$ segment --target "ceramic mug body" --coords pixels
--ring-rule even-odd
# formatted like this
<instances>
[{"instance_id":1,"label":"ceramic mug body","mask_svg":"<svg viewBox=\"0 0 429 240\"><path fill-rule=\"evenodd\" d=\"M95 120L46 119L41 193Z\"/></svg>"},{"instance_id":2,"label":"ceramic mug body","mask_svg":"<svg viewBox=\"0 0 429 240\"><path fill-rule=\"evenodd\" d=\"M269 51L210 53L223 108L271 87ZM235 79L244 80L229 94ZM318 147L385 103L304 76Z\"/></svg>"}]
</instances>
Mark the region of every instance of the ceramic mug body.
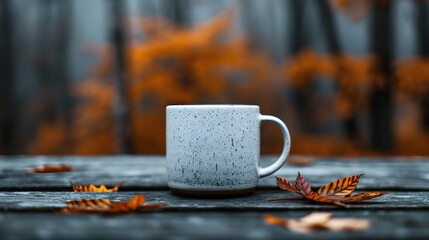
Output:
<instances>
[{"instance_id":1,"label":"ceramic mug body","mask_svg":"<svg viewBox=\"0 0 429 240\"><path fill-rule=\"evenodd\" d=\"M250 105L173 105L166 108L166 136L168 183L173 192L189 195L199 195L220 193L220 195L232 193L247 193L252 191L256 188L259 178L265 174L259 166L260 150L260 125L264 118L260 113L258 106ZM290 141L289 135L287 132L286 155L282 154L281 164L276 170L283 164L289 151Z\"/></svg>"}]
</instances>

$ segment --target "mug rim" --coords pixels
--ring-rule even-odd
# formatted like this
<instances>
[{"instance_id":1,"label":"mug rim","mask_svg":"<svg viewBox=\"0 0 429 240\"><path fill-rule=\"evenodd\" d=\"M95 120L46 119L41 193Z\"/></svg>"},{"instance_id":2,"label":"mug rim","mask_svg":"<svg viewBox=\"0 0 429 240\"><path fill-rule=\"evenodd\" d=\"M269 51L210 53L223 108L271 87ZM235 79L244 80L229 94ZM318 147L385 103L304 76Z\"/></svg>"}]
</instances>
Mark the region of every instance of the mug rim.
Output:
<instances>
[{"instance_id":1,"label":"mug rim","mask_svg":"<svg viewBox=\"0 0 429 240\"><path fill-rule=\"evenodd\" d=\"M166 107L167 109L172 108L258 108L259 110L259 106L258 105L254 105L236 104L190 104L188 105L167 105Z\"/></svg>"}]
</instances>

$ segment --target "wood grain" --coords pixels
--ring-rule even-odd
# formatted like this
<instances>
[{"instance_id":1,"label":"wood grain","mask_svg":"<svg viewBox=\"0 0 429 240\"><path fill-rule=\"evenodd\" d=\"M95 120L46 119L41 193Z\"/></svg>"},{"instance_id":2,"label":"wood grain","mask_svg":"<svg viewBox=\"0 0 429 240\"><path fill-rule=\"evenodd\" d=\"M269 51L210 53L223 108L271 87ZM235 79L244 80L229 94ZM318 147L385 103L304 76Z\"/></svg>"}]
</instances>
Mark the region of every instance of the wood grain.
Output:
<instances>
[{"instance_id":1,"label":"wood grain","mask_svg":"<svg viewBox=\"0 0 429 240\"><path fill-rule=\"evenodd\" d=\"M277 210L281 211L286 210L303 210L307 209L322 210L338 210L337 206L319 203L314 203L307 200L291 200L271 202L265 201L269 199L287 197L296 197L297 195L292 193L280 190L258 190L252 195L245 197L225 199L202 199L186 198L177 196L168 191L149 191L98 193L62 192L0 192L0 211L49 211L62 208L66 206L63 202L83 199L106 199L112 201L129 201L135 196L140 194L145 196L146 200L146 204L168 204L164 211L254 211ZM384 196L361 203L350 204L351 209L429 209L429 192L393 192Z\"/></svg>"},{"instance_id":2,"label":"wood grain","mask_svg":"<svg viewBox=\"0 0 429 240\"><path fill-rule=\"evenodd\" d=\"M313 235L305 235L294 233L277 226L269 226L262 221L263 214L270 214L278 217L298 219L312 212L304 209L304 211L291 211L279 212L275 211L238 213L239 212L200 212L191 214L186 212L143 213L109 217L93 215L57 215L49 213L21 213L17 214L9 213L0 213L0 239L138 239L268 239L427 239L429 232L428 211L406 211L398 210L390 211L378 210L346 211L342 210L333 212L333 217L340 217L364 219L370 219L372 227L368 231L335 233L324 231L318 232Z\"/></svg>"},{"instance_id":3,"label":"wood grain","mask_svg":"<svg viewBox=\"0 0 429 240\"><path fill-rule=\"evenodd\" d=\"M0 191L52 190L57 191L68 190L71 182L80 185L89 185L89 184L114 186L124 180L123 190L167 190L166 167L165 157L153 156L113 156L111 157L0 157ZM358 185L357 190L408 190L425 191L429 190L429 159L417 159L413 161L407 161L385 158L381 159L373 158L364 158L359 161L348 158L344 159L316 158L315 164L308 166L291 166L286 164L276 173L260 180L259 189L277 189L274 175L294 182L298 171L302 174L312 187L317 188L342 178L364 173ZM28 174L25 169L38 167L47 164L68 164L78 170L70 173L40 174ZM263 157L260 165L265 166L273 162L275 158Z\"/></svg>"},{"instance_id":4,"label":"wood grain","mask_svg":"<svg viewBox=\"0 0 429 240\"><path fill-rule=\"evenodd\" d=\"M355 239L426 239L429 234L429 159L365 158L360 159L346 158L316 158L314 165L304 166L284 165L276 174L260 180L259 187L255 193L246 197L226 199L196 199L179 197L167 190L165 157L149 156L75 157L20 157L0 157L0 239L172 239ZM267 203L266 199L296 197L296 194L278 189L274 175L293 182L299 171L316 191L319 187L342 178L364 173L358 185L356 193L364 191L392 191L387 195L358 204L350 204L352 208L345 210L332 205L315 203L304 200L292 200ZM373 227L368 231L348 233L319 232L314 235L298 235L280 227L267 225L261 220L264 213L286 218L299 218L315 211L331 211L334 217L349 217L370 219ZM54 215L53 211L65 207L64 201L84 199L107 199L113 201L127 201L139 194L145 195L148 204L167 203L168 207L158 212L151 213L145 212L109 217L94 215ZM88 193L72 192L71 182L78 185L103 184L110 188L123 181L126 183L116 193ZM25 169L38 167L46 164L68 164L78 170L70 173L28 174ZM261 161L262 167L270 164L276 158L264 157Z\"/></svg>"}]
</instances>

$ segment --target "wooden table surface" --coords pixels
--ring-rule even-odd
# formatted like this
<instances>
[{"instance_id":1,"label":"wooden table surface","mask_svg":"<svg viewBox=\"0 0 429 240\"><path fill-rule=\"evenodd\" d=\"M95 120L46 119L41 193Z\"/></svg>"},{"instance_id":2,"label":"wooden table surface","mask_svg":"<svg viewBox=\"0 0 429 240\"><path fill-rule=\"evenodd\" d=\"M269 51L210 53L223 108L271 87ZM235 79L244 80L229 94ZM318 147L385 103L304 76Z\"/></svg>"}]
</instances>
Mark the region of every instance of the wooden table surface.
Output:
<instances>
[{"instance_id":1,"label":"wooden table surface","mask_svg":"<svg viewBox=\"0 0 429 240\"><path fill-rule=\"evenodd\" d=\"M180 197L172 194L168 189L166 181L166 162L164 157L150 156L69 157L26 157L0 157L0 239L157 239L161 238L174 239L285 239L291 238L316 239L355 239L359 238L402 239L408 238L419 239L429 239L429 159L417 158L315 158L315 163L308 166L297 166L285 165L273 175L260 180L258 190L253 194L246 197L226 199L197 199ZM266 199L275 198L296 197L293 193L280 190L276 185L274 175L292 181L296 178L298 171L316 188L348 176L364 173L355 192L368 191L390 191L388 195L362 203L354 204L348 209L340 208L332 205L320 204L299 200L267 202ZM262 217L266 214L287 218L299 218L315 211L332 212L333 217L346 217L370 219L373 224L368 231L335 233L326 231L321 231L311 235L298 234L277 226L270 226L264 223ZM65 207L64 201L84 199L107 199L113 201L127 201L139 194L145 195L148 204L167 203L169 206L158 212L139 212L131 214L115 216L85 215L57 215L52 212ZM108 193L76 193L72 191L71 182L77 185L104 185L111 187L121 182L125 182L118 192ZM25 172L29 168L35 168L47 164L67 164L77 169L73 172L67 173L32 174ZM261 165L267 165L275 160L265 156L261 161Z\"/></svg>"}]
</instances>

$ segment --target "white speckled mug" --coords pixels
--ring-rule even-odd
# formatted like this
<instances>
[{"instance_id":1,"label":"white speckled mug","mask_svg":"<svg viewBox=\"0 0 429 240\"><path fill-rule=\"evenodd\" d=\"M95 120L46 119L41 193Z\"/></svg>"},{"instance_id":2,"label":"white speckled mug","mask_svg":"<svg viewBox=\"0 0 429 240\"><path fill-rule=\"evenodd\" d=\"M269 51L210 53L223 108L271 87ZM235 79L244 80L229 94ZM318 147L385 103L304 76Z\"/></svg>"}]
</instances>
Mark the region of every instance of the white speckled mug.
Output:
<instances>
[{"instance_id":1,"label":"white speckled mug","mask_svg":"<svg viewBox=\"0 0 429 240\"><path fill-rule=\"evenodd\" d=\"M272 116L260 115L259 106L253 105L172 105L166 107L166 141L168 169L168 185L173 192L181 195L194 196L234 196L252 193L256 188L259 178L270 175L279 169L285 162L289 153L291 141L287 126L279 119ZM284 139L284 147L281 155L275 163L265 168L259 167L260 149L260 126L261 122L273 122L281 129Z\"/></svg>"}]
</instances>

